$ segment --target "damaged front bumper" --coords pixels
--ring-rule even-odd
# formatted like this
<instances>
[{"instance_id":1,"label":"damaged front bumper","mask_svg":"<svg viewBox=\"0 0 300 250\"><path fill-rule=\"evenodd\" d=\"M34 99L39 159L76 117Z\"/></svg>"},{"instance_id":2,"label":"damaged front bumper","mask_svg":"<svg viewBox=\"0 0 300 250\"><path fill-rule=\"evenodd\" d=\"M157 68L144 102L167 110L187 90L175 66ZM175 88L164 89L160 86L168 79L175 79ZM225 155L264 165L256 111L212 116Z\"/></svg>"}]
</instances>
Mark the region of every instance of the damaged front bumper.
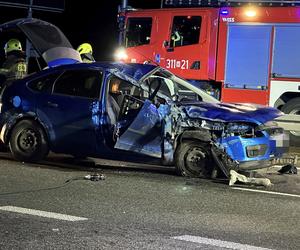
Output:
<instances>
[{"instance_id":1,"label":"damaged front bumper","mask_svg":"<svg viewBox=\"0 0 300 250\"><path fill-rule=\"evenodd\" d=\"M278 133L275 135L271 135L264 131L262 132L264 136L258 137L248 138L244 138L240 136L230 136L225 138L221 138L212 148L214 160L222 171L228 177L230 170L241 171L250 171L269 167L273 165L275 160L281 158L288 150L288 135L284 133Z\"/></svg>"},{"instance_id":2,"label":"damaged front bumper","mask_svg":"<svg viewBox=\"0 0 300 250\"><path fill-rule=\"evenodd\" d=\"M223 148L227 155L234 161L238 162L239 169L244 170L253 170L261 168L269 167L272 163L272 159L282 157L282 155L288 151L289 143L288 134L284 133L278 133L274 135L269 135L266 131L262 131L262 136L258 137L246 138L239 136L232 136L225 138L219 139L219 147Z\"/></svg>"}]
</instances>

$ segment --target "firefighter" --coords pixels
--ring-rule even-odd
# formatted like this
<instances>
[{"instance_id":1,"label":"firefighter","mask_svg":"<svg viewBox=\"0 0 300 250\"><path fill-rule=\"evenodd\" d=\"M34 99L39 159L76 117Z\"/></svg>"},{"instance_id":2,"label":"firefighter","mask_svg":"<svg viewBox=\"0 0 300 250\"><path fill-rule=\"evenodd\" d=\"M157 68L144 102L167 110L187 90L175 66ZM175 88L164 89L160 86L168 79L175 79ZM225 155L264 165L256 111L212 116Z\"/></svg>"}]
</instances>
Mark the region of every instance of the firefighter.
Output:
<instances>
[{"instance_id":1,"label":"firefighter","mask_svg":"<svg viewBox=\"0 0 300 250\"><path fill-rule=\"evenodd\" d=\"M182 36L180 35L178 31L174 31L172 34L171 38L172 42L172 47L180 46L178 45L181 44Z\"/></svg>"},{"instance_id":2,"label":"firefighter","mask_svg":"<svg viewBox=\"0 0 300 250\"><path fill-rule=\"evenodd\" d=\"M0 69L0 75L4 76L5 78L5 83L8 83L14 80L18 79L22 79L27 73L27 66L25 60L25 54L22 50L22 46L20 41L16 39L11 39L5 44L4 48L5 54L6 59Z\"/></svg>"},{"instance_id":3,"label":"firefighter","mask_svg":"<svg viewBox=\"0 0 300 250\"><path fill-rule=\"evenodd\" d=\"M77 49L77 50L79 53L83 62L86 63L90 63L95 62L95 60L93 56L93 50L91 44L87 43L84 43L80 45Z\"/></svg>"}]
</instances>

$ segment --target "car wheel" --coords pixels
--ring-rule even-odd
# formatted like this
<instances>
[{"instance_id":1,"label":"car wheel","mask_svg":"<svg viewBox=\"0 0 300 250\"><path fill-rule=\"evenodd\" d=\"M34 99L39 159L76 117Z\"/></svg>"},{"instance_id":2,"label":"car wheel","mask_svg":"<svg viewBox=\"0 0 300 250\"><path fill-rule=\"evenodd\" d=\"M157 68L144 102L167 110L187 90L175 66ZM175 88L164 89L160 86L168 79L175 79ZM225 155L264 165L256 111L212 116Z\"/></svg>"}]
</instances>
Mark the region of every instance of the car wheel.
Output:
<instances>
[{"instance_id":1,"label":"car wheel","mask_svg":"<svg viewBox=\"0 0 300 250\"><path fill-rule=\"evenodd\" d=\"M49 150L48 143L44 132L40 125L36 122L31 120L23 120L16 124L11 133L9 143L9 147L14 158L21 161L30 162L38 161L44 158L48 154Z\"/></svg>"},{"instance_id":2,"label":"car wheel","mask_svg":"<svg viewBox=\"0 0 300 250\"><path fill-rule=\"evenodd\" d=\"M175 153L175 165L177 173L183 176L196 177L210 177L213 169L213 165L212 163L211 156L209 148L210 148L208 143L197 141L187 141L181 143L178 147Z\"/></svg>"},{"instance_id":3,"label":"car wheel","mask_svg":"<svg viewBox=\"0 0 300 250\"><path fill-rule=\"evenodd\" d=\"M295 98L289 101L283 106L282 111L287 114L291 114L300 115L300 98ZM293 146L300 146L300 132L292 131L290 131L290 144Z\"/></svg>"}]
</instances>

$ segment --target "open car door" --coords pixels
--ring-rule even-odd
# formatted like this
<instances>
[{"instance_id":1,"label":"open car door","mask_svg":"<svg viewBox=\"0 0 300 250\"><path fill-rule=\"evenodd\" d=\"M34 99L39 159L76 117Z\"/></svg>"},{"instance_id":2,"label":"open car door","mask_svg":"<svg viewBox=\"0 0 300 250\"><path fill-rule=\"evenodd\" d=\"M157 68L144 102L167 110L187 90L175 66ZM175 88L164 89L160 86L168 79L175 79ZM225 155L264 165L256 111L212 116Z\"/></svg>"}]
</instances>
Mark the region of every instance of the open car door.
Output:
<instances>
[{"instance_id":1,"label":"open car door","mask_svg":"<svg viewBox=\"0 0 300 250\"><path fill-rule=\"evenodd\" d=\"M121 135L118 139L114 147L120 149L130 151L147 155L158 158L162 158L162 131L161 120L156 106L152 104L149 100L146 100L138 110L138 112L128 128ZM130 112L133 111L131 107L135 106L139 100L133 97L129 96L125 96L121 110L121 118L118 124L118 126L122 128L123 124L130 120Z\"/></svg>"},{"instance_id":2,"label":"open car door","mask_svg":"<svg viewBox=\"0 0 300 250\"><path fill-rule=\"evenodd\" d=\"M17 19L0 25L0 32L10 32L23 33L26 37L32 44L35 49L39 54L45 61L49 67L57 66L63 64L69 64L78 62L82 62L79 53L75 50L73 48L69 41L62 32L59 28L52 24L38 19L30 18L26 18L24 19Z\"/></svg>"}]
</instances>

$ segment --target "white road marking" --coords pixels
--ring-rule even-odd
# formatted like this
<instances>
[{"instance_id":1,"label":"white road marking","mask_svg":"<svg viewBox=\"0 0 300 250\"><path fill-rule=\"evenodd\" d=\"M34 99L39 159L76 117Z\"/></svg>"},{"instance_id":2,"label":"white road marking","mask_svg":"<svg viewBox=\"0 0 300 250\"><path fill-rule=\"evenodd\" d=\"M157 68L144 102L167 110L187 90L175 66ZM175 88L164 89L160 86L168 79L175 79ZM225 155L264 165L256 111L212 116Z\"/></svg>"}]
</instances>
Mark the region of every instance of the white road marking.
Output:
<instances>
[{"instance_id":1,"label":"white road marking","mask_svg":"<svg viewBox=\"0 0 300 250\"><path fill-rule=\"evenodd\" d=\"M50 212L38 210L31 209L19 207L11 206L2 206L1 205L0 210L24 214L33 215L43 217L56 219L60 220L71 221L78 221L87 220L87 218L74 216L63 214Z\"/></svg>"},{"instance_id":2,"label":"white road marking","mask_svg":"<svg viewBox=\"0 0 300 250\"><path fill-rule=\"evenodd\" d=\"M204 244L212 246L217 246L217 247L234 249L245 250L271 250L271 249L253 246L251 245L243 244L227 241L217 240L215 239L202 237L189 235L181 235L183 236L179 236L171 237L174 239L191 242L196 243Z\"/></svg>"},{"instance_id":3,"label":"white road marking","mask_svg":"<svg viewBox=\"0 0 300 250\"><path fill-rule=\"evenodd\" d=\"M231 189L246 191L255 192L262 193L271 194L284 196L295 197L300 198L300 195L294 194L285 193L277 192L270 191L260 190L250 189L246 188L232 187Z\"/></svg>"}]
</instances>

